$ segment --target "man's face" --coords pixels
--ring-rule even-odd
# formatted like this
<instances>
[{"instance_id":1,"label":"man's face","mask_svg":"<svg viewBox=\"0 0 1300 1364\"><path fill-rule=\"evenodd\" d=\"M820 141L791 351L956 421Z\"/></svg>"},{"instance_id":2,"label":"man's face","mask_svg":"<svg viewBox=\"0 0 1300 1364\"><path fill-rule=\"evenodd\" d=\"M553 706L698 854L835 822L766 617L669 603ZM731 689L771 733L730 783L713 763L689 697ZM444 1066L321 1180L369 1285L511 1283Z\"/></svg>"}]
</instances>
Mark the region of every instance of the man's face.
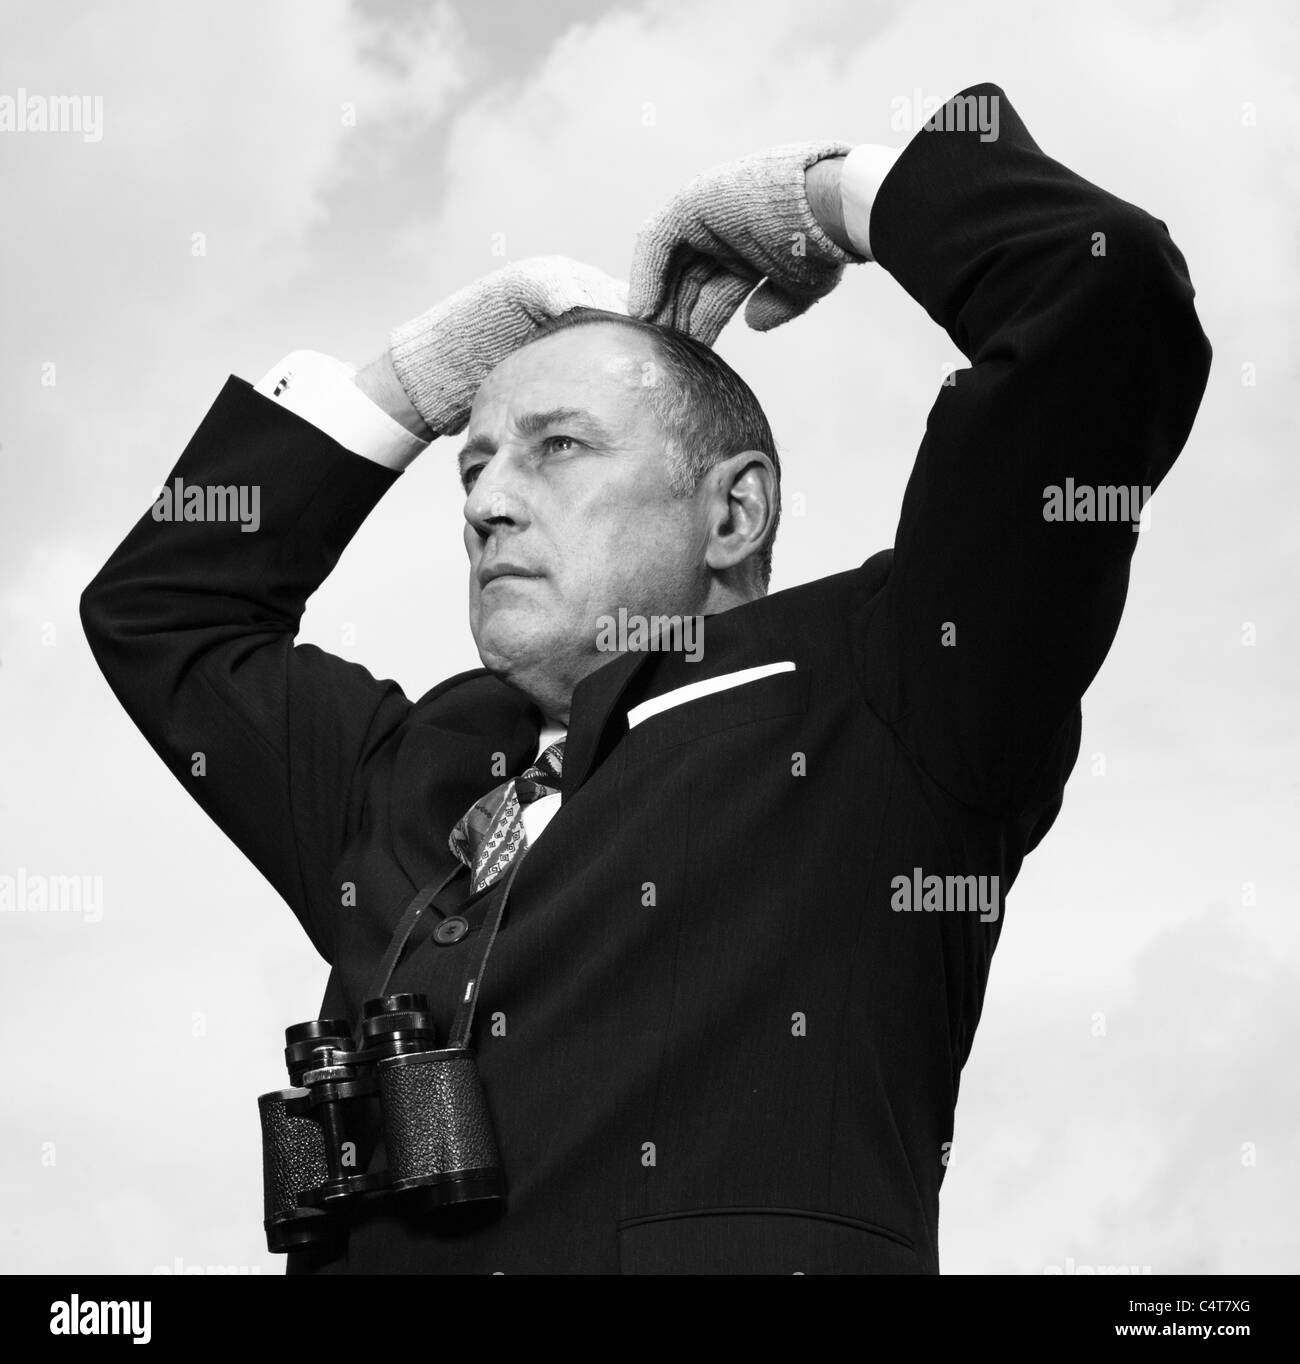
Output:
<instances>
[{"instance_id":1,"label":"man's face","mask_svg":"<svg viewBox=\"0 0 1300 1364\"><path fill-rule=\"evenodd\" d=\"M572 686L611 657L596 650L600 616L617 617L619 608L643 615L696 613L707 592L707 522L702 499L674 496L669 487L665 436L644 387L661 371L651 339L616 324L595 323L558 332L520 349L491 371L474 400L460 464L467 489L465 541L470 561L470 624L483 664L533 697L550 715L566 720Z\"/></svg>"}]
</instances>

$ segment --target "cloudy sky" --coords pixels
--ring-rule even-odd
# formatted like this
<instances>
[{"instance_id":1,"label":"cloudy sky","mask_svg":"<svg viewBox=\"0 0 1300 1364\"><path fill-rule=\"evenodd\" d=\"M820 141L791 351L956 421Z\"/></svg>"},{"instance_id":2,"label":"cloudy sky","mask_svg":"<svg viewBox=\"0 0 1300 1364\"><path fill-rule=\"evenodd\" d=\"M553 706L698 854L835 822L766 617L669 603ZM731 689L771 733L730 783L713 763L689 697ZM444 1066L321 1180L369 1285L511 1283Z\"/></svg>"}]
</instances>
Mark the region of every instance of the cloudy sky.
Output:
<instances>
[{"instance_id":1,"label":"cloudy sky","mask_svg":"<svg viewBox=\"0 0 1300 1364\"><path fill-rule=\"evenodd\" d=\"M1278 3L864 3L860 0L390 3L50 4L9 0L0 27L0 91L100 96L102 136L0 131L0 507L0 872L101 876L103 916L0 914L0 986L7 1098L0 1128L0 1270L130 1270L217 1264L280 1272L262 1246L256 1093L279 1083L281 1028L316 1011L326 971L275 894L182 793L117 707L80 637L78 594L144 508L229 373L254 380L290 348L312 347L362 364L383 347L388 329L462 284L510 259L558 251L626 275L635 228L686 177L766 144L826 136L903 145L896 102L989 80L1003 87L1042 147L1081 173L1164 219L1188 260L1216 361L1191 443L1152 506L1119 639L1086 701L1082 756L1057 826L1017 882L962 1096L940 1227L944 1271L1038 1273L1057 1265L1131 1264L1157 1272L1299 1270L1300 1119L1294 1041L1300 997L1296 393L1300 344L1296 207L1300 204L1300 10ZM891 542L901 491L951 344L884 272L865 265L808 318L764 337L733 324L718 345L764 400L805 514L784 520L773 589L845 569ZM477 660L464 618L460 506L450 450L435 445L372 516L308 611L302 635L418 693Z\"/></svg>"}]
</instances>

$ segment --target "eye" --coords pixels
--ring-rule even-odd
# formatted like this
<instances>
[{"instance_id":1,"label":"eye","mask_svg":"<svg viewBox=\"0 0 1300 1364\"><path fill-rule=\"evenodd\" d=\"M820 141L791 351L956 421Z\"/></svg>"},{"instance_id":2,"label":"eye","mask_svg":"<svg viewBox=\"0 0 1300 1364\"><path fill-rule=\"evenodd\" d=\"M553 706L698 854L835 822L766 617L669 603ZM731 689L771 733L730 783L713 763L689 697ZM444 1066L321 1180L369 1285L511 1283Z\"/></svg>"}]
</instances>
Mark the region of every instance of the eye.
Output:
<instances>
[{"instance_id":1,"label":"eye","mask_svg":"<svg viewBox=\"0 0 1300 1364\"><path fill-rule=\"evenodd\" d=\"M565 453L568 449L577 447L578 443L575 438L565 435L554 435L546 438L543 442L543 448L549 451L557 453Z\"/></svg>"},{"instance_id":2,"label":"eye","mask_svg":"<svg viewBox=\"0 0 1300 1364\"><path fill-rule=\"evenodd\" d=\"M472 489L482 469L482 464L477 464L469 467L464 470L461 476L461 480L464 491L467 493Z\"/></svg>"}]
</instances>

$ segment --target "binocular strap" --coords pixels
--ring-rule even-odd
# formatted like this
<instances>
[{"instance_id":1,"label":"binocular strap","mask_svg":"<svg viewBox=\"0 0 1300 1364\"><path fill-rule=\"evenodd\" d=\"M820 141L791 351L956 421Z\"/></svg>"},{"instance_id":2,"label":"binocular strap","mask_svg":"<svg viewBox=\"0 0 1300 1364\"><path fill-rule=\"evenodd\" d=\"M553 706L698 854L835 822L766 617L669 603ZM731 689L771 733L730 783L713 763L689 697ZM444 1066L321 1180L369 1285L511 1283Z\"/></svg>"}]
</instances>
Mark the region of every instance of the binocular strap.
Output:
<instances>
[{"instance_id":1,"label":"binocular strap","mask_svg":"<svg viewBox=\"0 0 1300 1364\"><path fill-rule=\"evenodd\" d=\"M446 1045L450 1048L467 1048L480 989L488 959L504 916L511 885L524 859L517 856L501 886L497 902L482 923L482 946L463 984L457 1009ZM365 996L371 1000L385 995L392 975L420 917L438 895L464 868L459 866L440 882L430 883L421 889L404 910L377 970L377 982Z\"/></svg>"}]
</instances>

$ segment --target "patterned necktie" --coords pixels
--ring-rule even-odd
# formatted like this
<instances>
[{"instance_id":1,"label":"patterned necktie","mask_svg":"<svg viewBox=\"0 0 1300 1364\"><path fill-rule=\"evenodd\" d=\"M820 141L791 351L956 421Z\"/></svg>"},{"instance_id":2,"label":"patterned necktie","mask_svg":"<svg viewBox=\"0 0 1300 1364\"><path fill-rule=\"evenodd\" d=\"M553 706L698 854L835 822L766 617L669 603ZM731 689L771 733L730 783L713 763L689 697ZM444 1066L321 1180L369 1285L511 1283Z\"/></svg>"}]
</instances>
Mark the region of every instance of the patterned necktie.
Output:
<instances>
[{"instance_id":1,"label":"patterned necktie","mask_svg":"<svg viewBox=\"0 0 1300 1364\"><path fill-rule=\"evenodd\" d=\"M528 846L522 814L522 806L559 791L565 739L561 739L545 750L533 765L520 776L502 783L473 804L452 830L449 841L450 850L472 871L472 893L477 893L495 882L509 866Z\"/></svg>"}]
</instances>

